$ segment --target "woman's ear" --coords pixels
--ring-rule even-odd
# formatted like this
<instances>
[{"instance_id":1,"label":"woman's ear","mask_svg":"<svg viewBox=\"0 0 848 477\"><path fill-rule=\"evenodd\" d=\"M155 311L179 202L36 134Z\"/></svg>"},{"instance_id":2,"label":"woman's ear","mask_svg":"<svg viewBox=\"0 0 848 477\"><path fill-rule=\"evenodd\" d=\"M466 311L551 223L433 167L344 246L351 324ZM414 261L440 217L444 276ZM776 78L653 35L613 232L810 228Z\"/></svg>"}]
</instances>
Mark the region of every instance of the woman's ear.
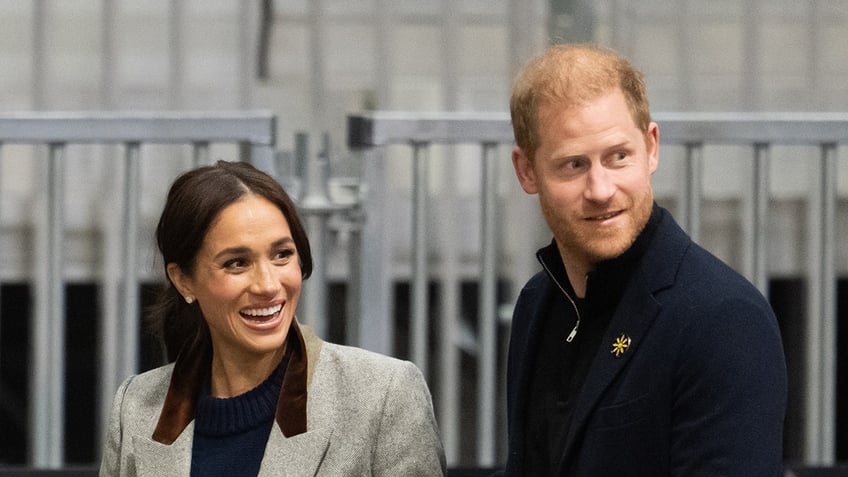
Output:
<instances>
[{"instance_id":1,"label":"woman's ear","mask_svg":"<svg viewBox=\"0 0 848 477\"><path fill-rule=\"evenodd\" d=\"M167 274L171 282L180 294L185 298L188 303L191 303L195 298L192 289L190 277L183 273L182 269L175 263L168 263L166 267Z\"/></svg>"}]
</instances>

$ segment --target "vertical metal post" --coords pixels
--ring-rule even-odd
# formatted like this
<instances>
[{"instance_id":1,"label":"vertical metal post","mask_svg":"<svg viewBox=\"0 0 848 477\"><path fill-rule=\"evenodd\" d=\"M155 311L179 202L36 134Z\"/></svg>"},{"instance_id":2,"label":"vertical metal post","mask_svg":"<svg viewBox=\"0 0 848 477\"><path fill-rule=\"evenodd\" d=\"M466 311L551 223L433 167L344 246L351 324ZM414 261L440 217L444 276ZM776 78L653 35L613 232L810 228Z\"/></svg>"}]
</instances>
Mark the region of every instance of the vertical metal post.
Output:
<instances>
[{"instance_id":1,"label":"vertical metal post","mask_svg":"<svg viewBox=\"0 0 848 477\"><path fill-rule=\"evenodd\" d=\"M247 146L244 149L249 152L249 162L257 168L265 172L280 181L281 181L280 173L277 164L274 146L269 144L244 144Z\"/></svg>"},{"instance_id":2,"label":"vertical metal post","mask_svg":"<svg viewBox=\"0 0 848 477\"><path fill-rule=\"evenodd\" d=\"M102 273L98 290L100 317L99 332L98 381L97 385L98 411L95 415L95 460L99 460L113 396L123 377L119 375L117 359L120 346L117 340L120 315L119 294L120 267L122 266L118 229L114 224L119 214L106 208L103 212L107 217L101 225L103 231L102 256ZM110 110L116 107L115 56L115 35L116 2L107 0L102 2L100 47L101 77L100 92L102 109ZM105 157L116 156L117 145L104 145ZM104 166L114 171L119 170L119 164L106 160Z\"/></svg>"},{"instance_id":3,"label":"vertical metal post","mask_svg":"<svg viewBox=\"0 0 848 477\"><path fill-rule=\"evenodd\" d=\"M836 144L822 144L821 149L821 164L816 182L809 200L808 215L808 270L807 291L808 295L806 356L807 356L805 408L805 429L804 458L806 463L812 465L833 465L835 457L835 409L836 349L835 270L834 266L835 248Z\"/></svg>"},{"instance_id":4,"label":"vertical metal post","mask_svg":"<svg viewBox=\"0 0 848 477\"><path fill-rule=\"evenodd\" d=\"M363 247L362 234L363 223L362 210L362 195L360 190L357 204L351 212L350 218L354 223L350 235L348 249L348 273L346 303L345 311L347 318L345 325L344 343L355 346L359 346L361 341L361 321L362 273L363 260L361 251Z\"/></svg>"},{"instance_id":5,"label":"vertical metal post","mask_svg":"<svg viewBox=\"0 0 848 477\"><path fill-rule=\"evenodd\" d=\"M3 317L0 312L0 356L2 356L2 329ZM0 396L4 392L3 385L2 366L0 366ZM0 141L0 162L2 162L3 152L3 143L4 142ZM2 280L0 280L0 303L2 303ZM0 184L2 184L2 175L0 175ZM0 210L2 210L2 202L0 202ZM2 172L2 167L0 167L0 172ZM2 199L2 195L0 195L0 199ZM0 361L0 365L2 365L2 361Z\"/></svg>"},{"instance_id":6,"label":"vertical metal post","mask_svg":"<svg viewBox=\"0 0 848 477\"><path fill-rule=\"evenodd\" d=\"M703 148L702 144L696 143L687 143L685 146L686 153L685 158L685 173L683 177L684 183L680 200L681 204L680 209L682 212L684 228L693 240L697 242L700 236L701 215L702 179L703 171L702 162Z\"/></svg>"},{"instance_id":7,"label":"vertical metal post","mask_svg":"<svg viewBox=\"0 0 848 477\"><path fill-rule=\"evenodd\" d=\"M367 155L363 163L363 182L368 185L363 202L364 206L364 213L367 217L362 226L361 237L362 247L358 249L362 256L361 263L359 330L359 346L377 352L388 354L393 354L394 324L392 313L392 284L391 267L386 218L387 196L386 159L383 148L362 153Z\"/></svg>"},{"instance_id":8,"label":"vertical metal post","mask_svg":"<svg viewBox=\"0 0 848 477\"><path fill-rule=\"evenodd\" d=\"M296 134L296 150L297 160L303 165L304 177L304 194L301 204L305 217L306 225L312 250L318 253L313 253L313 272L308 284L304 284L302 293L303 309L303 322L313 327L318 336L326 337L328 329L327 304L327 270L325 253L327 249L327 221L330 210L330 203L327 188L329 173L329 136L325 134L323 138L323 148L314 158L309 153L307 134Z\"/></svg>"},{"instance_id":9,"label":"vertical metal post","mask_svg":"<svg viewBox=\"0 0 848 477\"><path fill-rule=\"evenodd\" d=\"M358 233L360 247L350 249L360 254L359 283L355 286L358 304L357 317L358 326L357 339L351 343L373 351L389 354L393 353L394 324L391 312L393 295L389 253L386 237L387 182L384 149L372 149L362 153L362 183L367 185L362 194L363 214L367 217ZM366 108L388 108L391 95L391 55L389 51L391 22L389 16L392 0L376 0L374 8L375 22L374 34L375 62L375 87L371 104L366 104Z\"/></svg>"},{"instance_id":10,"label":"vertical metal post","mask_svg":"<svg viewBox=\"0 0 848 477\"><path fill-rule=\"evenodd\" d=\"M769 180L768 181L769 145L764 143L758 143L754 145L752 189L747 204L743 226L747 236L743 243L744 251L744 273L764 295L768 295L767 256L766 229L768 220Z\"/></svg>"},{"instance_id":11,"label":"vertical metal post","mask_svg":"<svg viewBox=\"0 0 848 477\"><path fill-rule=\"evenodd\" d=\"M199 141L192 144L193 162L193 166L195 167L210 165L210 145L208 141Z\"/></svg>"},{"instance_id":12,"label":"vertical metal post","mask_svg":"<svg viewBox=\"0 0 848 477\"><path fill-rule=\"evenodd\" d=\"M101 442L104 437L114 394L122 381L130 376L122 373L124 368L119 363L121 354L120 331L123 315L121 305L121 274L124 266L123 253L124 249L122 224L117 223L124 214L107 210L106 217L102 226L104 230L103 259L103 269L100 295L102 315L100 326L99 380L98 386L99 406L97 439ZM102 446L98 446L96 450L100 451Z\"/></svg>"},{"instance_id":13,"label":"vertical metal post","mask_svg":"<svg viewBox=\"0 0 848 477\"><path fill-rule=\"evenodd\" d=\"M441 305L439 311L440 323L438 344L439 361L438 396L434 404L437 411L446 460L449 467L457 465L460 459L460 437L462 421L460 417L461 381L459 370L460 361L459 350L460 320L461 312L460 281L458 277L458 253L455 248L449 246L442 250ZM456 230L457 214L448 212L448 216L437 222L444 233L440 234L447 239L451 230Z\"/></svg>"},{"instance_id":14,"label":"vertical metal post","mask_svg":"<svg viewBox=\"0 0 848 477\"><path fill-rule=\"evenodd\" d=\"M59 468L64 462L64 378L65 324L63 311L64 307L63 258L62 240L63 230L64 166L64 144L53 143L49 145L47 172L46 234L38 247L42 272L38 274L36 294L36 312L33 325L32 365L30 386L32 425L30 438L31 462L35 467Z\"/></svg>"},{"instance_id":15,"label":"vertical metal post","mask_svg":"<svg viewBox=\"0 0 848 477\"><path fill-rule=\"evenodd\" d=\"M140 144L136 142L125 143L124 211L123 244L123 256L124 260L123 277L122 323L120 340L121 346L121 375L127 377L138 372L139 324L139 287L137 274L138 266L138 206L140 199Z\"/></svg>"},{"instance_id":16,"label":"vertical metal post","mask_svg":"<svg viewBox=\"0 0 848 477\"><path fill-rule=\"evenodd\" d=\"M428 375L429 354L428 349L428 336L429 306L428 299L429 273L427 259L428 252L427 231L428 205L429 152L428 143L413 143L414 155L412 231L413 274L411 293L412 314L411 319L411 354L412 360L419 368L426 378Z\"/></svg>"},{"instance_id":17,"label":"vertical metal post","mask_svg":"<svg viewBox=\"0 0 848 477\"><path fill-rule=\"evenodd\" d=\"M497 243L497 143L484 143L483 147L481 197L481 272L479 302L479 311L478 388L478 464L483 467L492 467L495 463L495 421L497 346L497 270L496 265Z\"/></svg>"},{"instance_id":18,"label":"vertical metal post","mask_svg":"<svg viewBox=\"0 0 848 477\"><path fill-rule=\"evenodd\" d=\"M821 464L829 466L835 464L836 414L836 352L837 318L836 313L835 232L837 185L837 144L822 145L820 182L821 220L821 247L819 275L816 281L821 292L820 299L822 338L820 348L822 355L822 398L820 404L822 411L821 431L822 435Z\"/></svg>"}]
</instances>

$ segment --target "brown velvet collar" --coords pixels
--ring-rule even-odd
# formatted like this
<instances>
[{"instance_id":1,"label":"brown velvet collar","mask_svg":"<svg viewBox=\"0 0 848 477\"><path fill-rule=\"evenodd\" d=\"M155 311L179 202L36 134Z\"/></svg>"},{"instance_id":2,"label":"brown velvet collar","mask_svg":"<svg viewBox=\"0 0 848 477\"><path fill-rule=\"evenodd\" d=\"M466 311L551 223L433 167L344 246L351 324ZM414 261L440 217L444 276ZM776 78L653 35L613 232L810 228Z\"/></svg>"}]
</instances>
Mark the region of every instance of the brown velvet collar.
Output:
<instances>
[{"instance_id":1,"label":"brown velvet collar","mask_svg":"<svg viewBox=\"0 0 848 477\"><path fill-rule=\"evenodd\" d=\"M152 437L154 441L168 445L172 444L194 418L195 406L201 384L208 378L211 371L212 350L210 345L197 340L183 348L176 360L168 390L157 425ZM307 355L304 339L296 320L292 320L286 345L292 348L280 391L275 418L283 433L288 438L306 432L307 378Z\"/></svg>"}]
</instances>

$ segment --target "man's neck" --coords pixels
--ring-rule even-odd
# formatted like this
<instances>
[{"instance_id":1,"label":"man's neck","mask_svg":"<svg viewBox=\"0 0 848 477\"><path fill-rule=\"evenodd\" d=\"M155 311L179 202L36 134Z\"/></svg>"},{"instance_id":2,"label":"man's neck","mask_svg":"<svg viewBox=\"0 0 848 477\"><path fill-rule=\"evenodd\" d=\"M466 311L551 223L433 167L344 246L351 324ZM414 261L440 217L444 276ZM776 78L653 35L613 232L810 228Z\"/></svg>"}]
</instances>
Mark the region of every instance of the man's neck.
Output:
<instances>
[{"instance_id":1,"label":"man's neck","mask_svg":"<svg viewBox=\"0 0 848 477\"><path fill-rule=\"evenodd\" d=\"M565 270L568 279L578 299L579 298L585 298L587 283L587 275L594 269L595 264L587 258L576 257L571 254L566 254L557 241L557 248Z\"/></svg>"}]
</instances>

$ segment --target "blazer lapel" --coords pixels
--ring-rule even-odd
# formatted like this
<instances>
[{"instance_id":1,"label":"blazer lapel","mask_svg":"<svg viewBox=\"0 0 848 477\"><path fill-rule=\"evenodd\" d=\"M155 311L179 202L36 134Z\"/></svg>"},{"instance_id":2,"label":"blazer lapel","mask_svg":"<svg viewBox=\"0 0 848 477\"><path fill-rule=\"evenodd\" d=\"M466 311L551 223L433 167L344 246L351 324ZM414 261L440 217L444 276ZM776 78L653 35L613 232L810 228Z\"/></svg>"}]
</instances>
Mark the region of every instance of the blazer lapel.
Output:
<instances>
[{"instance_id":1,"label":"blazer lapel","mask_svg":"<svg viewBox=\"0 0 848 477\"><path fill-rule=\"evenodd\" d=\"M194 424L193 420L172 444L168 445L155 441L148 437L139 435L133 436L133 446L135 451L137 477L175 477L189 475L190 471L192 441Z\"/></svg>"},{"instance_id":2,"label":"blazer lapel","mask_svg":"<svg viewBox=\"0 0 848 477\"><path fill-rule=\"evenodd\" d=\"M311 477L316 476L329 447L332 428L326 428L311 430L286 438L278 425L275 424L269 437L265 453L259 471L259 477L283 476L288 477Z\"/></svg>"},{"instance_id":3,"label":"blazer lapel","mask_svg":"<svg viewBox=\"0 0 848 477\"><path fill-rule=\"evenodd\" d=\"M568 467L563 467L572 457L578 443L581 439L589 417L608 387L637 351L640 344L660 310L660 306L654 299L637 274L634 285L629 287L610 323L591 366L576 404L572 421L568 434L560 466L561 470ZM635 294L633 289L639 289ZM620 352L616 353L617 348Z\"/></svg>"},{"instance_id":4,"label":"blazer lapel","mask_svg":"<svg viewBox=\"0 0 848 477\"><path fill-rule=\"evenodd\" d=\"M641 264L632 277L632 283L627 287L602 341L596 357L588 373L576 406L560 464L560 470L565 469L573 455L585 429L589 417L606 390L636 352L662 307L654 297L659 291L674 285L678 268L688 248L692 244L691 240L665 211L661 210L661 216L654 239L641 260ZM620 337L628 345L620 354L613 353L613 347Z\"/></svg>"}]
</instances>

